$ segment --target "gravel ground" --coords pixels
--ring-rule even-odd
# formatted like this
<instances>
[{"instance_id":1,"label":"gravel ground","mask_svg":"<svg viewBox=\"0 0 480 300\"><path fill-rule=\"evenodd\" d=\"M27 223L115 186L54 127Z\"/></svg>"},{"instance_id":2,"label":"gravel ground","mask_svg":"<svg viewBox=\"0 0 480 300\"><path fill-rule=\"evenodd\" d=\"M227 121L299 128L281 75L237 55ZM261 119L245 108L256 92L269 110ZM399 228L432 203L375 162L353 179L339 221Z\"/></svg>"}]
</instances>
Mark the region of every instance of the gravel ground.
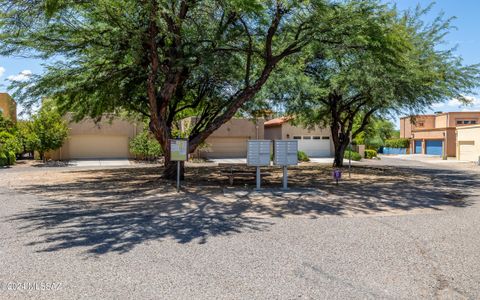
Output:
<instances>
[{"instance_id":1,"label":"gravel ground","mask_svg":"<svg viewBox=\"0 0 480 300\"><path fill-rule=\"evenodd\" d=\"M353 298L361 299L370 298L402 299L423 298L454 299L480 299L480 190L478 184L479 169L462 166L435 166L412 162L402 162L386 158L381 161L371 162L379 167L386 165L412 168L412 172L433 175L440 180L434 182L468 189L470 197L463 204L429 208L427 212L386 216L360 214L344 216L333 214L314 216L272 217L246 216L223 210L221 214L199 213L200 206L186 214L178 208L185 205L184 201L172 202L168 208L176 213L154 210L149 214L139 210L135 203L128 203L109 210L107 206L92 206L87 203L70 199L68 206L57 200L0 187L0 299L30 298L43 299L127 299L209 299L213 298L236 299L268 298L279 299L306 298L338 299ZM37 283L36 290L27 291L24 286L10 283ZM42 290L42 283L55 283L54 290ZM13 286L20 290L12 291Z\"/></svg>"}]
</instances>

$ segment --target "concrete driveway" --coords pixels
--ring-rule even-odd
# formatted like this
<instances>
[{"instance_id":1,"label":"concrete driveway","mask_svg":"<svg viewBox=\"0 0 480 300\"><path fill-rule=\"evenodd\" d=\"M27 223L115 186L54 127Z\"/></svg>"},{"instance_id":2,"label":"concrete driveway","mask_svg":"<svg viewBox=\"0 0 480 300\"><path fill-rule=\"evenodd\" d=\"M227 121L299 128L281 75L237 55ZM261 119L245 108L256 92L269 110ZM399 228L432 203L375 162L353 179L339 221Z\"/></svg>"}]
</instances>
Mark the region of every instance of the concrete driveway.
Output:
<instances>
[{"instance_id":1,"label":"concrete driveway","mask_svg":"<svg viewBox=\"0 0 480 300\"><path fill-rule=\"evenodd\" d=\"M73 160L69 161L68 165L70 166L83 167L96 167L109 166L107 167L114 166L128 166L132 163L127 159L80 159L78 160Z\"/></svg>"}]
</instances>

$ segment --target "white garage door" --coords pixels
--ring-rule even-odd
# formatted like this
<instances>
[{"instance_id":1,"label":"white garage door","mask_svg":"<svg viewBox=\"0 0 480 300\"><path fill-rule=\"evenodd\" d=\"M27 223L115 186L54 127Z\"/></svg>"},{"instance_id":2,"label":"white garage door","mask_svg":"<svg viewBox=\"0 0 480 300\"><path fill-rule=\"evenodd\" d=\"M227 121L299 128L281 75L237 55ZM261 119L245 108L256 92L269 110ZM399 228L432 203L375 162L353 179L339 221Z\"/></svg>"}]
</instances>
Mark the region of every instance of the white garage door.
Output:
<instances>
[{"instance_id":1,"label":"white garage door","mask_svg":"<svg viewBox=\"0 0 480 300\"><path fill-rule=\"evenodd\" d=\"M247 154L247 145L248 137L226 138L212 137L214 138L208 138L205 142L209 145L208 150L202 152L202 156L210 158L246 158Z\"/></svg>"},{"instance_id":2,"label":"white garage door","mask_svg":"<svg viewBox=\"0 0 480 300\"><path fill-rule=\"evenodd\" d=\"M473 161L477 161L479 156L480 156L480 153L476 153L475 149L475 145L474 141L462 141L460 142L459 143L459 159L462 160Z\"/></svg>"},{"instance_id":3,"label":"white garage door","mask_svg":"<svg viewBox=\"0 0 480 300\"><path fill-rule=\"evenodd\" d=\"M330 157L331 155L330 144L330 140L328 139L309 139L305 137L302 138L304 139L299 139L298 142L298 146L299 150L304 152L310 157Z\"/></svg>"},{"instance_id":4,"label":"white garage door","mask_svg":"<svg viewBox=\"0 0 480 300\"><path fill-rule=\"evenodd\" d=\"M128 158L129 154L128 145L128 136L94 135L74 135L69 138L68 146L69 148L69 159L109 158Z\"/></svg>"}]
</instances>

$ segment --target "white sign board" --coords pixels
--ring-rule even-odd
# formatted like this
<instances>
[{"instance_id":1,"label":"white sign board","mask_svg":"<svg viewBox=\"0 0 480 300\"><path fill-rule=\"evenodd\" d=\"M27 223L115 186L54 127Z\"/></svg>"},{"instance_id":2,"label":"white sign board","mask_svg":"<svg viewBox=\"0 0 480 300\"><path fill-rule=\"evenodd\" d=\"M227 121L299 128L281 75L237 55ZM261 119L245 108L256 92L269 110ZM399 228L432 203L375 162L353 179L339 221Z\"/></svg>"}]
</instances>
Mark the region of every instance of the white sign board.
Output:
<instances>
[{"instance_id":1,"label":"white sign board","mask_svg":"<svg viewBox=\"0 0 480 300\"><path fill-rule=\"evenodd\" d=\"M188 158L187 154L188 152L188 141L184 139L171 139L170 141L171 161L186 161Z\"/></svg>"},{"instance_id":2,"label":"white sign board","mask_svg":"<svg viewBox=\"0 0 480 300\"><path fill-rule=\"evenodd\" d=\"M270 166L270 150L271 140L249 140L248 143L247 161L247 165L252 166Z\"/></svg>"},{"instance_id":3,"label":"white sign board","mask_svg":"<svg viewBox=\"0 0 480 300\"><path fill-rule=\"evenodd\" d=\"M298 140L275 140L274 145L274 164L282 166L297 165L298 163Z\"/></svg>"}]
</instances>

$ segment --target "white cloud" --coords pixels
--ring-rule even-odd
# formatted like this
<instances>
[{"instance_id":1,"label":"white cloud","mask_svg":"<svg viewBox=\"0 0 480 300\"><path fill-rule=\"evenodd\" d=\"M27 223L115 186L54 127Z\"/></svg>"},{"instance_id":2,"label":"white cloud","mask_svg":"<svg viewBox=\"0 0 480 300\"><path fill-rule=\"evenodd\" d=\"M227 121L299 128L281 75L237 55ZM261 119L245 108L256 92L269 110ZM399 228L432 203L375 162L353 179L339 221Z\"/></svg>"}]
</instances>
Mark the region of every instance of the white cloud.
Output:
<instances>
[{"instance_id":1,"label":"white cloud","mask_svg":"<svg viewBox=\"0 0 480 300\"><path fill-rule=\"evenodd\" d=\"M28 80L32 75L32 71L28 70L24 70L22 71L16 75L11 75L6 78L10 81L15 81L20 82Z\"/></svg>"},{"instance_id":2,"label":"white cloud","mask_svg":"<svg viewBox=\"0 0 480 300\"><path fill-rule=\"evenodd\" d=\"M447 104L449 106L454 107L463 105L463 103L459 100L455 98L454 98L450 100L449 100Z\"/></svg>"},{"instance_id":3,"label":"white cloud","mask_svg":"<svg viewBox=\"0 0 480 300\"><path fill-rule=\"evenodd\" d=\"M3 76L3 75L5 72L6 71L4 67L0 67L0 77Z\"/></svg>"}]
</instances>

